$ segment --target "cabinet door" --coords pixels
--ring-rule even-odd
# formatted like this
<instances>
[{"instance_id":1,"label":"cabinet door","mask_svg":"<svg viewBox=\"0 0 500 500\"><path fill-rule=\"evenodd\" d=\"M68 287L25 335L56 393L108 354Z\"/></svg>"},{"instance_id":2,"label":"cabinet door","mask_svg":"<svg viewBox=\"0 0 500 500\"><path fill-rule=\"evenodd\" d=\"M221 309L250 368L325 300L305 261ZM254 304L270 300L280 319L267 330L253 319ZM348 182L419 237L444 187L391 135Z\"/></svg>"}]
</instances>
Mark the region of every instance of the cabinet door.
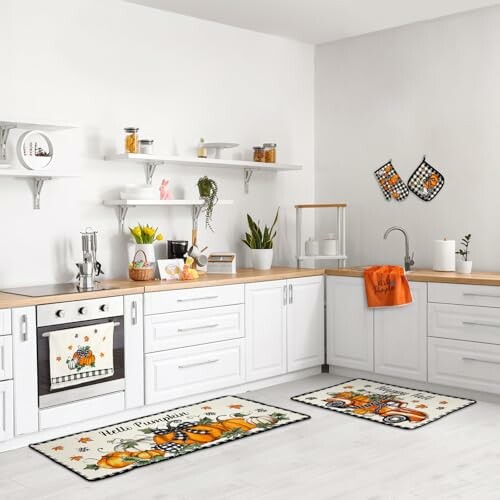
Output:
<instances>
[{"instance_id":1,"label":"cabinet door","mask_svg":"<svg viewBox=\"0 0 500 500\"><path fill-rule=\"evenodd\" d=\"M344 367L369 371L373 371L373 311L367 307L363 278L328 276L327 281L327 358L329 364Z\"/></svg>"},{"instance_id":2,"label":"cabinet door","mask_svg":"<svg viewBox=\"0 0 500 500\"><path fill-rule=\"evenodd\" d=\"M0 382L0 441L4 441L13 438L13 384L12 379L8 381Z\"/></svg>"},{"instance_id":3,"label":"cabinet door","mask_svg":"<svg viewBox=\"0 0 500 500\"><path fill-rule=\"evenodd\" d=\"M375 323L375 372L386 375L401 377L408 379L426 381L427 377L427 284L414 282L410 284L413 300L411 304L399 307L393 307L377 309L374 313Z\"/></svg>"},{"instance_id":4,"label":"cabinet door","mask_svg":"<svg viewBox=\"0 0 500 500\"><path fill-rule=\"evenodd\" d=\"M325 334L324 329L324 283L323 276L307 278L300 278L288 280L287 330L287 350L288 372L321 365L324 361Z\"/></svg>"},{"instance_id":5,"label":"cabinet door","mask_svg":"<svg viewBox=\"0 0 500 500\"><path fill-rule=\"evenodd\" d=\"M245 285L245 324L247 367L247 381L251 381L275 376L285 373L287 369L286 362L286 310L287 284L286 280L278 280Z\"/></svg>"},{"instance_id":6,"label":"cabinet door","mask_svg":"<svg viewBox=\"0 0 500 500\"><path fill-rule=\"evenodd\" d=\"M12 336L0 336L0 380L5 380L12 379Z\"/></svg>"},{"instance_id":7,"label":"cabinet door","mask_svg":"<svg viewBox=\"0 0 500 500\"><path fill-rule=\"evenodd\" d=\"M126 377L125 394L126 408L132 408L144 405L144 343L143 326L144 322L143 311L143 294L135 294L133 295L124 296L125 347L125 373Z\"/></svg>"},{"instance_id":8,"label":"cabinet door","mask_svg":"<svg viewBox=\"0 0 500 500\"><path fill-rule=\"evenodd\" d=\"M14 427L16 435L26 434L38 431L38 406L36 334L35 307L30 307L18 308L12 310L13 354L14 403Z\"/></svg>"}]
</instances>

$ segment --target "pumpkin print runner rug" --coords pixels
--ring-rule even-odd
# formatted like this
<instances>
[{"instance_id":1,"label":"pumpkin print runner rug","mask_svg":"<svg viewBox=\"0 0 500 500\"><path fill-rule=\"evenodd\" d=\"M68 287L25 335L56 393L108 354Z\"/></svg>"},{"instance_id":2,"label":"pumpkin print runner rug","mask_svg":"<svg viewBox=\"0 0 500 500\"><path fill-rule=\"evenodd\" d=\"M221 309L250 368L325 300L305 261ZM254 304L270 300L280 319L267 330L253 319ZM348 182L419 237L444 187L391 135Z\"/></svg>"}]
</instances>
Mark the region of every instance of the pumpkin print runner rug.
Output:
<instances>
[{"instance_id":1,"label":"pumpkin print runner rug","mask_svg":"<svg viewBox=\"0 0 500 500\"><path fill-rule=\"evenodd\" d=\"M144 466L178 457L190 453L309 419L307 415L272 406L235 396L225 396L198 403L100 428L30 445L30 447L89 481L100 480Z\"/></svg>"},{"instance_id":2,"label":"pumpkin print runner rug","mask_svg":"<svg viewBox=\"0 0 500 500\"><path fill-rule=\"evenodd\" d=\"M408 430L416 429L475 403L473 400L454 397L398 386L381 383L364 379L355 379L334 386L292 397L293 400L341 413Z\"/></svg>"}]
</instances>

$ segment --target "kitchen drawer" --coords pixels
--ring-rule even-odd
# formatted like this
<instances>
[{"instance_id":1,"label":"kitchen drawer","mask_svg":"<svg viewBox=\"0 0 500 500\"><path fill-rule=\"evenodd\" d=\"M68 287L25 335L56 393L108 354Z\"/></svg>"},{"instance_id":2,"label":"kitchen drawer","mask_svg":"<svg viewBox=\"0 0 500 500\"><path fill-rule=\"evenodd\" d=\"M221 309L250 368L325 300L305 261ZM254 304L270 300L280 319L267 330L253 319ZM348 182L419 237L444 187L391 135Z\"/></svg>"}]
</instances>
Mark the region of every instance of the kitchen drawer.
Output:
<instances>
[{"instance_id":1,"label":"kitchen drawer","mask_svg":"<svg viewBox=\"0 0 500 500\"><path fill-rule=\"evenodd\" d=\"M39 410L39 426L40 430L58 427L114 413L125 411L125 393L121 391L79 401Z\"/></svg>"},{"instance_id":2,"label":"kitchen drawer","mask_svg":"<svg viewBox=\"0 0 500 500\"><path fill-rule=\"evenodd\" d=\"M428 382L493 393L500 393L500 346L480 343L446 339L430 338L428 344Z\"/></svg>"},{"instance_id":3,"label":"kitchen drawer","mask_svg":"<svg viewBox=\"0 0 500 500\"><path fill-rule=\"evenodd\" d=\"M448 304L428 304L428 335L431 337L445 338L458 340L480 342L494 344L500 344L500 309L496 308L452 305Z\"/></svg>"},{"instance_id":4,"label":"kitchen drawer","mask_svg":"<svg viewBox=\"0 0 500 500\"><path fill-rule=\"evenodd\" d=\"M207 345L171 350L158 353L145 354L146 404L150 404L195 394L201 394L213 390L240 384L244 382L245 369L244 364L243 340L232 340Z\"/></svg>"},{"instance_id":5,"label":"kitchen drawer","mask_svg":"<svg viewBox=\"0 0 500 500\"><path fill-rule=\"evenodd\" d=\"M227 306L147 316L145 318L145 352L149 353L197 345L244 337L244 305Z\"/></svg>"},{"instance_id":6,"label":"kitchen drawer","mask_svg":"<svg viewBox=\"0 0 500 500\"><path fill-rule=\"evenodd\" d=\"M0 336L6 335L10 335L12 333L11 328L11 310L9 309L0 309Z\"/></svg>"},{"instance_id":7,"label":"kitchen drawer","mask_svg":"<svg viewBox=\"0 0 500 500\"><path fill-rule=\"evenodd\" d=\"M12 379L12 336L0 336L0 380Z\"/></svg>"},{"instance_id":8,"label":"kitchen drawer","mask_svg":"<svg viewBox=\"0 0 500 500\"><path fill-rule=\"evenodd\" d=\"M150 292L145 294L145 298L144 307L146 315L181 311L244 303L244 285L224 285L226 286L205 287L159 292Z\"/></svg>"},{"instance_id":9,"label":"kitchen drawer","mask_svg":"<svg viewBox=\"0 0 500 500\"><path fill-rule=\"evenodd\" d=\"M428 301L435 303L442 303L462 305L483 306L500 308L500 287L494 286L471 285L436 283L428 283Z\"/></svg>"}]
</instances>

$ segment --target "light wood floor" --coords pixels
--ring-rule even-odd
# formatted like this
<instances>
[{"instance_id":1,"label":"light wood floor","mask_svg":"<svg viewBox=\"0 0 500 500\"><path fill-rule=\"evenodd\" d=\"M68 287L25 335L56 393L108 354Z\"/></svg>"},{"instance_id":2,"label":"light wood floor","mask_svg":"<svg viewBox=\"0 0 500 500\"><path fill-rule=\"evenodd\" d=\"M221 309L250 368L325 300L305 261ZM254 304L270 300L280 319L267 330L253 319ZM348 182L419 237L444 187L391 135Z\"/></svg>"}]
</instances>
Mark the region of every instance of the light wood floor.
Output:
<instances>
[{"instance_id":1,"label":"light wood floor","mask_svg":"<svg viewBox=\"0 0 500 500\"><path fill-rule=\"evenodd\" d=\"M290 396L338 383L347 379L328 375L319 376L244 394L249 398L303 412L312 416L310 420L263 434L94 483L87 482L28 448L0 454L0 496L1 500L22 499L84 499L88 500L115 499L223 500L326 499L382 500L395 499L500 499L500 405L481 402L414 431L404 431L323 410L291 401Z\"/></svg>"}]
</instances>

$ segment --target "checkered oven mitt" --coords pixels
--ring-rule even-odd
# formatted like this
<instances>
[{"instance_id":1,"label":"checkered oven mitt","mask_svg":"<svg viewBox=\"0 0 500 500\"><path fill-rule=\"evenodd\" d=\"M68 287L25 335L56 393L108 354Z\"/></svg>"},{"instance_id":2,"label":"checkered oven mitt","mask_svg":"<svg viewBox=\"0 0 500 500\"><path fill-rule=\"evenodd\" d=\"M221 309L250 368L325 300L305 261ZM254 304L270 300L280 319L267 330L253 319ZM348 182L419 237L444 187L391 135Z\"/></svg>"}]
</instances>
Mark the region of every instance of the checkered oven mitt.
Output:
<instances>
[{"instance_id":1,"label":"checkered oven mitt","mask_svg":"<svg viewBox=\"0 0 500 500\"><path fill-rule=\"evenodd\" d=\"M429 164L428 164L424 158L421 164L417 168L411 176L408 182L408 188L417 196L424 201L431 201L440 192L444 185L444 178L442 174Z\"/></svg>"},{"instance_id":2,"label":"checkered oven mitt","mask_svg":"<svg viewBox=\"0 0 500 500\"><path fill-rule=\"evenodd\" d=\"M402 201L408 197L409 193L408 188L399 175L390 161L375 171L375 175L385 198L389 200L393 199L397 201Z\"/></svg>"}]
</instances>

